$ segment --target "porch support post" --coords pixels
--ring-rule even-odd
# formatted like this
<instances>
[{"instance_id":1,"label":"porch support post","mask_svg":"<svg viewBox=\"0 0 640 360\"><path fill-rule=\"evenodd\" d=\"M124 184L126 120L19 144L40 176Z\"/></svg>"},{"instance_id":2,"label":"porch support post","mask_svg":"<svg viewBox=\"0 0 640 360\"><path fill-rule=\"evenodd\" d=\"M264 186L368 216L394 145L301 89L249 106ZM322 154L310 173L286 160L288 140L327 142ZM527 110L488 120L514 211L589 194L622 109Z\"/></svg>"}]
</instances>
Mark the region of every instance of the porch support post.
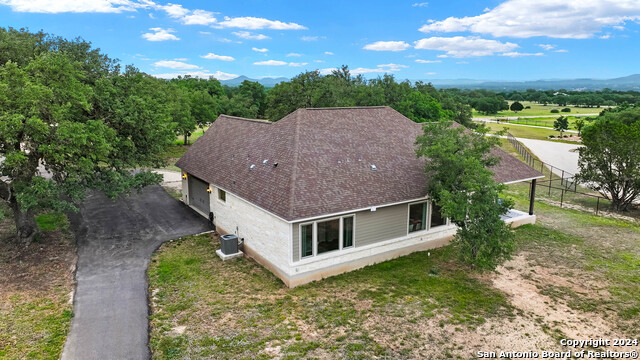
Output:
<instances>
[{"instance_id":1,"label":"porch support post","mask_svg":"<svg viewBox=\"0 0 640 360\"><path fill-rule=\"evenodd\" d=\"M529 211L529 215L533 215L534 213L534 207L535 195L536 185L537 179L533 179L530 186L530 200Z\"/></svg>"}]
</instances>

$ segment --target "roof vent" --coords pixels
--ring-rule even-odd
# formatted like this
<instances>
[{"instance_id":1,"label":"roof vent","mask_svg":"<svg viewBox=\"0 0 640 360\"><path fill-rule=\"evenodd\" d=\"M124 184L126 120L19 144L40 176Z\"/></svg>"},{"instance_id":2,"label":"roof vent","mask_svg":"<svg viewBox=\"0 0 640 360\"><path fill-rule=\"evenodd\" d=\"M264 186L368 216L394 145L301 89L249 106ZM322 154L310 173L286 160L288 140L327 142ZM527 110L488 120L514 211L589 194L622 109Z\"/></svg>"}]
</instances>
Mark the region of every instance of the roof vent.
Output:
<instances>
[{"instance_id":1,"label":"roof vent","mask_svg":"<svg viewBox=\"0 0 640 360\"><path fill-rule=\"evenodd\" d=\"M275 162L273 166L276 167L278 166L278 162Z\"/></svg>"},{"instance_id":2,"label":"roof vent","mask_svg":"<svg viewBox=\"0 0 640 360\"><path fill-rule=\"evenodd\" d=\"M267 165L268 161L268 159L264 159L266 160L263 160L262 164L265 165Z\"/></svg>"},{"instance_id":3,"label":"roof vent","mask_svg":"<svg viewBox=\"0 0 640 360\"><path fill-rule=\"evenodd\" d=\"M255 167L255 165L253 164L251 165L250 166L250 170L253 170Z\"/></svg>"},{"instance_id":4,"label":"roof vent","mask_svg":"<svg viewBox=\"0 0 640 360\"><path fill-rule=\"evenodd\" d=\"M371 170L375 170L373 171L377 170L377 169L376 165L372 164L370 164L370 166Z\"/></svg>"}]
</instances>

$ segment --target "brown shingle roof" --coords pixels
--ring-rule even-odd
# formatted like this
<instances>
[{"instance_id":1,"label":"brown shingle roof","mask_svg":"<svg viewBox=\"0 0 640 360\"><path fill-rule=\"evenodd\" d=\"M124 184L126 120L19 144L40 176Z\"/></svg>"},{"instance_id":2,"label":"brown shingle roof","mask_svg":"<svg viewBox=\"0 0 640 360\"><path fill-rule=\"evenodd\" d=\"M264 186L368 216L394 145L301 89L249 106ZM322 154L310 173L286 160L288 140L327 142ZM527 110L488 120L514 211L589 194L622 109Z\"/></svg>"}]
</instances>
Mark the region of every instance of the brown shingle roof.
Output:
<instances>
[{"instance_id":1,"label":"brown shingle roof","mask_svg":"<svg viewBox=\"0 0 640 360\"><path fill-rule=\"evenodd\" d=\"M389 107L299 109L276 123L221 115L205 134L199 138L176 164L181 169L228 191L287 220L293 220L416 199L426 196L426 183L423 171L424 160L416 158L414 148L415 139L422 131L422 127ZM496 181L509 182L541 176L541 174L498 148L495 153L502 158L501 164L494 169ZM373 164L378 170L371 170Z\"/></svg>"}]
</instances>

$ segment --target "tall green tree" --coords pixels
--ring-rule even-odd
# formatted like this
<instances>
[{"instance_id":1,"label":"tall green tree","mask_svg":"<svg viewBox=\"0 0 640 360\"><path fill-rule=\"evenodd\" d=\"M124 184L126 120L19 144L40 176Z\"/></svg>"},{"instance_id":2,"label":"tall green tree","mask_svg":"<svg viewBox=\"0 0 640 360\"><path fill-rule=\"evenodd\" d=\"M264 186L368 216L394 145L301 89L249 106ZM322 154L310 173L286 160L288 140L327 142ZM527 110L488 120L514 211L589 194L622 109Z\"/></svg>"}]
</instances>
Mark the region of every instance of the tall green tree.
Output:
<instances>
[{"instance_id":1,"label":"tall green tree","mask_svg":"<svg viewBox=\"0 0 640 360\"><path fill-rule=\"evenodd\" d=\"M524 107L520 102L516 101L510 105L510 110L516 112L521 111L525 108Z\"/></svg>"},{"instance_id":2,"label":"tall green tree","mask_svg":"<svg viewBox=\"0 0 640 360\"><path fill-rule=\"evenodd\" d=\"M141 74L131 67L122 75L106 56L98 55L88 46L75 42L73 55L66 54L61 46L51 46L40 41L45 35L32 36L24 31L6 31L0 31L1 47L14 43L22 44L10 55L15 57L26 56L22 61L9 60L0 65L0 182L0 198L7 203L13 212L18 236L28 243L38 232L34 214L44 210L74 210L76 202L82 199L87 189L99 189L112 196L161 181L159 176L146 171L132 172L134 167L159 165L163 160L159 153L174 139L172 125L161 95L164 82ZM86 57L82 58L82 51L86 51ZM37 48L28 51L29 46Z\"/></svg>"},{"instance_id":3,"label":"tall green tree","mask_svg":"<svg viewBox=\"0 0 640 360\"><path fill-rule=\"evenodd\" d=\"M509 226L504 223L501 218L513 204L510 199L500 200L499 196L505 186L496 182L493 178L492 167L498 164L499 158L491 155L491 151L499 142L499 138L487 136L488 129L482 125L472 132L461 126L455 126L449 121L425 124L423 134L416 139L417 148L416 155L425 159L425 172L428 176L427 185L429 194L435 203L441 207L443 216L447 217L459 228L453 241L463 260L481 269L493 269L503 260L508 258L514 249L514 238Z\"/></svg>"},{"instance_id":4,"label":"tall green tree","mask_svg":"<svg viewBox=\"0 0 640 360\"><path fill-rule=\"evenodd\" d=\"M633 108L618 112L609 112L582 130L582 142L584 146L579 149L579 166L580 170L577 178L610 200L614 209L624 211L629 209L636 200L640 199L640 108Z\"/></svg>"},{"instance_id":5,"label":"tall green tree","mask_svg":"<svg viewBox=\"0 0 640 360\"><path fill-rule=\"evenodd\" d=\"M558 117L554 122L554 130L559 131L560 133L560 137L562 137L564 131L568 130L569 126L568 118L563 116Z\"/></svg>"}]
</instances>

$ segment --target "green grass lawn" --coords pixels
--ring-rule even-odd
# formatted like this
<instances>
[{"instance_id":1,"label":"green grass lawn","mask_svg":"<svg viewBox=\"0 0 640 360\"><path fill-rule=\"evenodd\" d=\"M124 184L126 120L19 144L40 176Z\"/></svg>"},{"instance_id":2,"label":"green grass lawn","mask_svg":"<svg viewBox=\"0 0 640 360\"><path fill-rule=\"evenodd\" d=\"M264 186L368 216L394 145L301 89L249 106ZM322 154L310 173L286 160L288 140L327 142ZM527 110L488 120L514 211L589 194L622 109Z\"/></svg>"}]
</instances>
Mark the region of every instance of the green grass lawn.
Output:
<instances>
[{"instance_id":1,"label":"green grass lawn","mask_svg":"<svg viewBox=\"0 0 640 360\"><path fill-rule=\"evenodd\" d=\"M215 253L217 246L208 234L186 238L164 246L153 258L148 272L153 311L151 318L151 347L154 359L198 358L272 358L264 348L278 348L279 355L286 359L305 357L340 358L406 357L415 348L428 341L429 334L415 331L407 332L401 329L402 324L418 324L435 320L438 324L463 328L473 328L485 322L487 318L509 318L514 313L505 296L471 274L468 268L456 262L451 247L411 255L292 289L285 288L281 281L253 261L244 258L222 263ZM382 344L376 334L397 328L393 346ZM389 320L372 325L371 321L378 317ZM177 332L181 325L186 327L183 333ZM445 349L455 344L446 344L441 347Z\"/></svg>"},{"instance_id":2,"label":"green grass lawn","mask_svg":"<svg viewBox=\"0 0 640 360\"><path fill-rule=\"evenodd\" d=\"M506 127L511 134L516 137L541 140L549 140L548 136L552 135L555 136L559 136L560 133L552 129L547 130L547 129L533 127L513 125L493 123L484 123L493 131L499 131ZM576 142L571 142L562 140L556 140L558 141L576 144ZM566 136L571 134L565 133Z\"/></svg>"},{"instance_id":3,"label":"green grass lawn","mask_svg":"<svg viewBox=\"0 0 640 360\"><path fill-rule=\"evenodd\" d=\"M530 105L531 109L525 109L516 113L512 111L502 111L496 114L486 115L478 112L474 109L472 113L472 117L485 117L489 116L491 117L502 116L506 117L523 116L557 115L558 116L562 115L581 114L593 114L600 113L605 107L597 108L587 108L571 106L565 106L571 109L571 112L567 113L560 113L556 114L551 112L552 109L560 110L566 107L559 107L554 104L544 105L532 102L523 101L521 102L525 107ZM513 101L509 101L510 106Z\"/></svg>"},{"instance_id":4,"label":"green grass lawn","mask_svg":"<svg viewBox=\"0 0 640 360\"><path fill-rule=\"evenodd\" d=\"M71 270L75 263L75 249L72 235L68 229L68 222L65 216L59 213L44 214L37 217L38 226L43 230L42 235L27 247L14 239L15 228L6 207L0 203L0 211L6 215L3 220L0 216L0 295L0 359L59 359L73 317L72 306L69 302L69 295L73 288L73 280Z\"/></svg>"},{"instance_id":5,"label":"green grass lawn","mask_svg":"<svg viewBox=\"0 0 640 360\"><path fill-rule=\"evenodd\" d=\"M556 118L525 118L527 119L511 120L508 122L512 124L517 124L537 126L542 126L546 127L553 128ZM575 116L568 116L569 124L569 130L577 130L575 126L575 122L576 118Z\"/></svg>"}]
</instances>

